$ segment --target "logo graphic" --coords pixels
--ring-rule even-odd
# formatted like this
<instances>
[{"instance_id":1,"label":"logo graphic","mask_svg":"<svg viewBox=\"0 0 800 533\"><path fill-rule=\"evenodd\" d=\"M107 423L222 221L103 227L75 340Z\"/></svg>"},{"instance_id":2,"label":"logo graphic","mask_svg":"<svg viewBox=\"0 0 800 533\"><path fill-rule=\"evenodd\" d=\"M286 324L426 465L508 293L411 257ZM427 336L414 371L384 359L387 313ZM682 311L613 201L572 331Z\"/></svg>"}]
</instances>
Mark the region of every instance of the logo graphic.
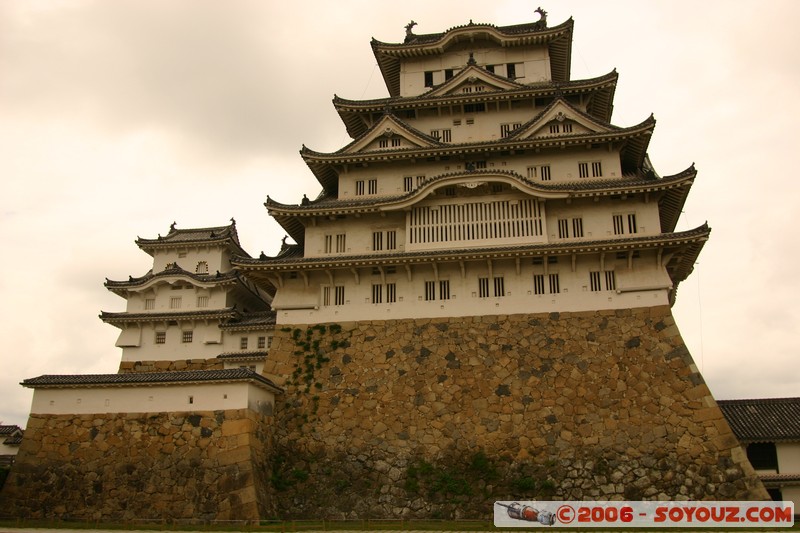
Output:
<instances>
[{"instance_id":1,"label":"logo graphic","mask_svg":"<svg viewBox=\"0 0 800 533\"><path fill-rule=\"evenodd\" d=\"M513 519L531 522L537 522L541 524L550 526L555 523L556 517L552 512L537 509L528 505L523 505L518 502L514 502L509 505L504 504L500 502L496 502L497 505L505 508L509 517Z\"/></svg>"}]
</instances>

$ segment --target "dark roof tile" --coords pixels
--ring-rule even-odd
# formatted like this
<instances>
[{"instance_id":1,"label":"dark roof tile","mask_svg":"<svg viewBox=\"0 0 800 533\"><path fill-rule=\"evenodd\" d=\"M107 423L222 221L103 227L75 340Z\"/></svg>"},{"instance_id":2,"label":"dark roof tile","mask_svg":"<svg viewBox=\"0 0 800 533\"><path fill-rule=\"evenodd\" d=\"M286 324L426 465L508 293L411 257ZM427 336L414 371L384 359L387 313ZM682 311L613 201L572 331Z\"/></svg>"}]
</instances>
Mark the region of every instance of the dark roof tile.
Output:
<instances>
[{"instance_id":1,"label":"dark roof tile","mask_svg":"<svg viewBox=\"0 0 800 533\"><path fill-rule=\"evenodd\" d=\"M793 398L780 398L721 400L717 402L734 433L740 441L750 442L761 441L800 441L800 397Z\"/></svg>"}]
</instances>

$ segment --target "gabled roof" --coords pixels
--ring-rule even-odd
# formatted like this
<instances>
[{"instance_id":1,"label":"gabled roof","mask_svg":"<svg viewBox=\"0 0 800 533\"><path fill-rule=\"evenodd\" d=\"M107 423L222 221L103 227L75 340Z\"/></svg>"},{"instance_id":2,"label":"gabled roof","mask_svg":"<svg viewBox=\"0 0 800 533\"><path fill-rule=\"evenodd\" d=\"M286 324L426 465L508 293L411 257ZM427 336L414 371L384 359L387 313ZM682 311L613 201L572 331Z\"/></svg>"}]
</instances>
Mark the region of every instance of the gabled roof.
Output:
<instances>
[{"instance_id":1,"label":"gabled roof","mask_svg":"<svg viewBox=\"0 0 800 533\"><path fill-rule=\"evenodd\" d=\"M605 122L611 121L614 96L619 75L615 70L607 74L595 78L580 80L573 80L559 83L547 81L523 85L517 84L519 88L506 90L486 91L479 93L447 93L440 95L433 90L414 97L395 97L367 100L349 100L334 95L333 103L352 139L361 135L369 128L363 117L387 110L394 112L416 109L432 108L474 102L494 102L588 94L587 113L595 118ZM437 87L448 87L458 76ZM483 70L488 74L501 80L508 80Z\"/></svg>"},{"instance_id":2,"label":"gabled roof","mask_svg":"<svg viewBox=\"0 0 800 533\"><path fill-rule=\"evenodd\" d=\"M232 270L225 273L205 274L199 274L193 273L182 268L176 263L174 263L164 270L154 274L152 270L148 271L144 276L138 277L129 276L128 281L117 281L106 278L105 287L118 295L125 295L129 290L145 288L160 280L164 280L168 278L179 278L189 280L195 284L202 286L209 286L241 280L239 274Z\"/></svg>"},{"instance_id":3,"label":"gabled roof","mask_svg":"<svg viewBox=\"0 0 800 533\"><path fill-rule=\"evenodd\" d=\"M635 194L653 192L659 193L661 228L663 232L673 232L682 207L697 173L693 167L672 176L657 178L652 175L637 174L611 179L583 179L564 182L550 182L532 181L514 171L480 169L446 173L428 177L422 185L409 192L393 195L354 198L343 200L329 195L297 205L283 204L268 197L265 203L269 213L297 243L304 243L305 225L299 217L328 216L343 214L366 214L407 208L414 203L422 200L436 189L453 184L492 180L510 183L517 189L533 196L558 199L605 196L616 194Z\"/></svg>"},{"instance_id":4,"label":"gabled roof","mask_svg":"<svg viewBox=\"0 0 800 533\"><path fill-rule=\"evenodd\" d=\"M573 22L571 18L557 26L547 29L545 20L532 23L508 26L497 26L490 24L476 24L471 21L466 25L451 28L442 33L415 35L409 29L404 43L389 43L381 42L373 38L371 45L391 97L400 95L400 76L401 64L404 58L440 55L450 48L466 41L472 42L481 39L493 42L499 47L505 48L519 46L542 45L548 47L550 58L552 80L558 82L570 80L570 69Z\"/></svg>"},{"instance_id":5,"label":"gabled roof","mask_svg":"<svg viewBox=\"0 0 800 533\"><path fill-rule=\"evenodd\" d=\"M24 380L20 385L30 388L71 388L140 386L170 384L183 384L217 382L233 382L242 381L249 382L274 392L284 392L281 388L265 377L247 368L238 368L234 369L157 372L136 372L117 374L52 375L45 375Z\"/></svg>"},{"instance_id":6,"label":"gabled roof","mask_svg":"<svg viewBox=\"0 0 800 533\"><path fill-rule=\"evenodd\" d=\"M613 126L608 131L588 132L524 138L513 138L509 137L481 142L459 143L442 143L425 148L396 148L357 153L345 153L341 150L330 153L315 152L304 146L301 152L302 157L320 183L327 192L335 192L338 187L338 166L343 164L391 162L425 158L471 154L476 157L489 155L493 153L517 150L529 150L560 149L598 144L619 143L621 164L623 174L635 174L642 167L655 125L655 120L652 115L640 124L625 128Z\"/></svg>"},{"instance_id":7,"label":"gabled roof","mask_svg":"<svg viewBox=\"0 0 800 533\"><path fill-rule=\"evenodd\" d=\"M500 76L474 64L468 64L466 67L460 70L455 76L441 84L432 88L429 92L425 93L425 97L444 97L471 93L464 93L463 89L474 85L481 81L487 85L489 90L519 90L525 88L525 85L514 81L508 78ZM478 96L477 93L472 93L471 96Z\"/></svg>"},{"instance_id":8,"label":"gabled roof","mask_svg":"<svg viewBox=\"0 0 800 533\"><path fill-rule=\"evenodd\" d=\"M152 256L155 249L178 248L187 248L205 246L226 246L238 255L250 255L242 249L239 240L235 220L231 219L231 224L226 226L199 228L177 229L174 222L166 236L159 235L156 239L137 238L136 244L143 250Z\"/></svg>"},{"instance_id":9,"label":"gabled roof","mask_svg":"<svg viewBox=\"0 0 800 533\"><path fill-rule=\"evenodd\" d=\"M534 138L543 135L539 133L553 121L560 122L567 120L577 123L593 133L607 133L623 129L605 122L600 121L575 107L562 97L558 97L538 114L509 134L509 138L520 139ZM563 136L563 133L553 134L546 132L544 136Z\"/></svg>"},{"instance_id":10,"label":"gabled roof","mask_svg":"<svg viewBox=\"0 0 800 533\"><path fill-rule=\"evenodd\" d=\"M744 442L761 442L800 441L800 397L778 398L719 400L717 402L737 438Z\"/></svg>"}]
</instances>

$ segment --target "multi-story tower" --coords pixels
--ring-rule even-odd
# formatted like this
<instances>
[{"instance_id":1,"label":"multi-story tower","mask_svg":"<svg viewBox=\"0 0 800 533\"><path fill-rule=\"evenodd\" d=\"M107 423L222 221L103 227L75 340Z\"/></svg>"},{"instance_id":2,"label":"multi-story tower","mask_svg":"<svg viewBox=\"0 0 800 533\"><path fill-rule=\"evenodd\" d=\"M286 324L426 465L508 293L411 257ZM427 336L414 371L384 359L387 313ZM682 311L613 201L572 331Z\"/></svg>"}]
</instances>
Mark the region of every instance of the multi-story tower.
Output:
<instances>
[{"instance_id":1,"label":"multi-story tower","mask_svg":"<svg viewBox=\"0 0 800 533\"><path fill-rule=\"evenodd\" d=\"M279 479L304 471L305 483L286 483L275 495L278 507L296 514L405 516L459 513L452 502L471 500L476 514L488 513L487 500L528 496L560 499L761 498L766 496L686 349L669 311L679 283L688 276L710 230L707 226L676 233L676 222L696 173L694 167L663 178L652 167L646 152L656 122L652 116L633 126L619 127L610 123L617 72L586 80L570 80L572 20L549 28L542 10L536 23L502 27L471 23L436 34L416 35L409 23L404 43L371 42L390 96L361 102L335 97L333 103L353 141L332 154L303 148L300 153L323 189L318 196L292 205L267 198L267 210L295 241L274 258L232 258L234 266L272 295L278 330L263 373L285 387L287 401L277 413L281 462L272 473Z\"/></svg>"},{"instance_id":2,"label":"multi-story tower","mask_svg":"<svg viewBox=\"0 0 800 533\"><path fill-rule=\"evenodd\" d=\"M403 44L371 43L391 97L377 100L353 101L336 97L333 103L354 141L334 153L319 153L303 146L301 154L323 188L318 198L287 206L268 197L266 207L297 244L274 259L234 259L236 266L277 293L273 303L280 323L306 323L377 318L408 318L632 308L672 303L678 283L687 277L710 231L706 226L684 232L674 232L680 211L696 174L693 167L669 177L659 178L645 155L656 121L651 117L629 128L610 124L617 73L577 82L569 80L572 20L550 29L541 22L508 27L472 23L435 35L414 35L410 28Z\"/></svg>"},{"instance_id":3,"label":"multi-story tower","mask_svg":"<svg viewBox=\"0 0 800 533\"><path fill-rule=\"evenodd\" d=\"M131 277L126 281L106 280L106 288L127 300L127 311L117 313L103 312L100 316L102 320L122 329L116 345L122 349L120 371L207 369L249 365L260 372L274 328L274 315L269 307L270 296L231 268L231 256L250 257L240 246L234 221L228 226L205 228L179 229L172 225L167 235L152 239L137 239L136 244L153 258L153 268L142 277Z\"/></svg>"}]
</instances>

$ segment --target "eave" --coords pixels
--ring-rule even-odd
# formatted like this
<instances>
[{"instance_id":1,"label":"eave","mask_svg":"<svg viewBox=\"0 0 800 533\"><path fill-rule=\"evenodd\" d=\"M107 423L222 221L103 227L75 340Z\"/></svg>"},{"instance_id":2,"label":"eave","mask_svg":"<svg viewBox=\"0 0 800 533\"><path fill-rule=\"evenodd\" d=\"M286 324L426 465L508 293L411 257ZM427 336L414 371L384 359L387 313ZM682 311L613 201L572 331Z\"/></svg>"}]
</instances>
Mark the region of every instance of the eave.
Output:
<instances>
[{"instance_id":1,"label":"eave","mask_svg":"<svg viewBox=\"0 0 800 533\"><path fill-rule=\"evenodd\" d=\"M440 147L422 148L401 148L346 154L339 151L332 153L317 152L304 146L300 154L323 188L327 191L337 190L338 184L338 166L367 163L389 163L412 160L469 155L476 156L509 151L540 150L550 150L620 143L623 145L620 150L623 173L635 173L642 165L655 124L655 119L651 116L640 124L627 128L617 128L612 131L557 135L525 139L510 139L506 138L479 143L448 144Z\"/></svg>"},{"instance_id":2,"label":"eave","mask_svg":"<svg viewBox=\"0 0 800 533\"><path fill-rule=\"evenodd\" d=\"M287 272L304 272L405 265L414 265L435 262L458 262L515 259L565 255L580 255L655 250L659 251L675 287L691 273L694 263L710 233L710 228L705 224L697 228L682 232L601 240L586 240L567 242L532 244L509 246L403 252L383 254L309 257L263 260L238 258L234 265L253 279L262 281L274 286L275 277Z\"/></svg>"},{"instance_id":3,"label":"eave","mask_svg":"<svg viewBox=\"0 0 800 533\"><path fill-rule=\"evenodd\" d=\"M106 279L105 287L116 294L125 297L130 292L136 292L147 289L156 284L163 282L167 283L179 281L187 281L196 286L206 288L237 283L242 283L236 271L230 271L224 274L219 273L210 275L195 274L178 267L174 267L154 274L150 271L142 277L131 277L126 281L118 281Z\"/></svg>"},{"instance_id":4,"label":"eave","mask_svg":"<svg viewBox=\"0 0 800 533\"><path fill-rule=\"evenodd\" d=\"M49 375L44 375L34 378L27 379L20 383L24 387L36 389L70 388L139 387L148 386L207 384L243 382L248 382L276 393L282 393L283 389L274 384L271 380L249 369L238 368L236 369L157 372L137 372L118 374Z\"/></svg>"},{"instance_id":5,"label":"eave","mask_svg":"<svg viewBox=\"0 0 800 533\"><path fill-rule=\"evenodd\" d=\"M98 317L104 322L119 327L122 325L135 324L168 322L171 321L183 322L188 321L202 321L206 320L213 321L229 320L241 317L241 313L233 307L209 310L192 311L156 312L129 313L125 312L116 313L102 312Z\"/></svg>"},{"instance_id":6,"label":"eave","mask_svg":"<svg viewBox=\"0 0 800 533\"><path fill-rule=\"evenodd\" d=\"M561 83L547 82L533 83L516 90L503 90L464 94L459 93L441 96L431 96L429 92L419 96L403 98L399 97L359 101L349 100L335 96L333 103L351 138L356 138L365 133L370 127L364 119L386 110L399 114L403 111L459 105L479 102L490 103L539 98L553 98L560 95L575 95L588 94L587 113L596 119L605 122L610 122L613 109L613 102L618 76L616 70L603 76L585 80L566 81Z\"/></svg>"},{"instance_id":7,"label":"eave","mask_svg":"<svg viewBox=\"0 0 800 533\"><path fill-rule=\"evenodd\" d=\"M400 71L402 61L407 58L441 55L450 47L465 40L486 39L496 42L501 47L540 45L547 45L550 57L552 80L556 82L568 81L570 77L572 34L574 23L571 18L560 25L550 28L535 24L500 27L489 24L470 24L450 29L441 34L417 35L403 43L385 43L373 39L371 45L383 77L390 95L395 97L400 95Z\"/></svg>"}]
</instances>

